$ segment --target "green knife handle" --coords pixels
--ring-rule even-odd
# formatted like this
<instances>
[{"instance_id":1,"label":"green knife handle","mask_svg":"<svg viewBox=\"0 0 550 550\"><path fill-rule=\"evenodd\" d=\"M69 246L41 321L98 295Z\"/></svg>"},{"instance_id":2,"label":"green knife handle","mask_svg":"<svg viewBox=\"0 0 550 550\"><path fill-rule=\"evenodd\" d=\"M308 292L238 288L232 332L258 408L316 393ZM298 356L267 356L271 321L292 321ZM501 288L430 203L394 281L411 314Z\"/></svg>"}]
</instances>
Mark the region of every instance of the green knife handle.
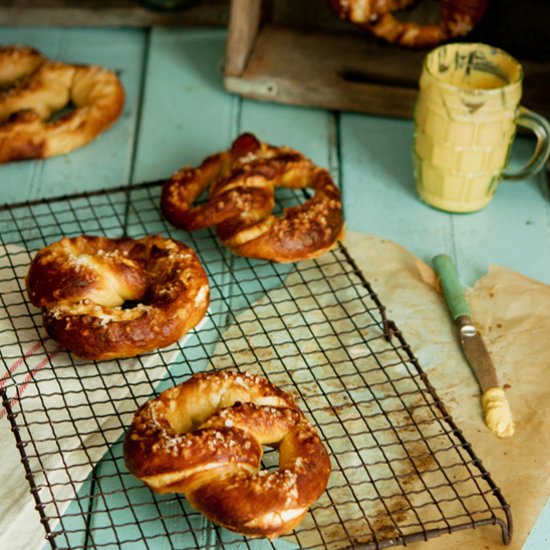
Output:
<instances>
[{"instance_id":1,"label":"green knife handle","mask_svg":"<svg viewBox=\"0 0 550 550\"><path fill-rule=\"evenodd\" d=\"M454 320L461 316L471 316L471 312L461 287L457 271L450 256L441 254L434 257L433 262L435 270L439 277L441 286L443 290L445 298L453 319Z\"/></svg>"}]
</instances>

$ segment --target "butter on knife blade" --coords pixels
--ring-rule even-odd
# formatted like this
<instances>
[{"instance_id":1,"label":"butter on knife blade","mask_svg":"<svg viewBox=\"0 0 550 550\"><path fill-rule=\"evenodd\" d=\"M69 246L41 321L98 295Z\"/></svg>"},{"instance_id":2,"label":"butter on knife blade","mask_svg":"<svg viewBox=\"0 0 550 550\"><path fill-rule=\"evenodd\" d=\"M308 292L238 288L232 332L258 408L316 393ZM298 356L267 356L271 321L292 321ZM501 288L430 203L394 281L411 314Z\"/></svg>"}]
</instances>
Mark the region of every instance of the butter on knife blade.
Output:
<instances>
[{"instance_id":1,"label":"butter on knife blade","mask_svg":"<svg viewBox=\"0 0 550 550\"><path fill-rule=\"evenodd\" d=\"M472 322L470 308L465 298L459 281L458 274L452 260L448 255L441 254L434 257L433 262L435 270L438 275L443 292L452 317L457 327L463 352L478 381L482 391L482 404L485 422L489 429L499 437L508 437L513 435L515 428L510 407L504 392L499 384L494 365L479 332Z\"/></svg>"}]
</instances>

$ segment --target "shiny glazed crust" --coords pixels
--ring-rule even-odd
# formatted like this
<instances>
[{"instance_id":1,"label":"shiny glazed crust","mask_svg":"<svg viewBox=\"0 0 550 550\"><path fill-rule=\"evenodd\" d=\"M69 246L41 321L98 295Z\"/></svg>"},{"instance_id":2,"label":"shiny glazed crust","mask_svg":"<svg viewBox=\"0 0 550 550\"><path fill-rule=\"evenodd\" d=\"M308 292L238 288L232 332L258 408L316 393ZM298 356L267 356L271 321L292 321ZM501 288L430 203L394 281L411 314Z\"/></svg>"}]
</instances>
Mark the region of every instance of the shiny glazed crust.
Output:
<instances>
[{"instance_id":1,"label":"shiny glazed crust","mask_svg":"<svg viewBox=\"0 0 550 550\"><path fill-rule=\"evenodd\" d=\"M334 247L343 232L343 222L340 193L327 170L318 167L300 153L287 147L276 147L259 141L251 134L243 134L234 141L230 150L211 155L197 168L184 168L172 176L163 188L161 207L163 214L173 225L189 230L215 226L221 241L237 255L281 262L290 262L314 258ZM287 208L279 218L272 214L275 202L274 193L276 187L311 188L315 195L299 206ZM204 190L210 190L207 203L195 207L194 203Z\"/></svg>"},{"instance_id":2,"label":"shiny glazed crust","mask_svg":"<svg viewBox=\"0 0 550 550\"><path fill-rule=\"evenodd\" d=\"M0 163L29 159L39 159L68 153L88 143L110 127L121 116L126 94L115 72L93 65L77 65L48 60L34 49L22 46L5 46L0 49L0 84L3 88L0 94ZM53 115L70 104L74 107L69 113L51 121Z\"/></svg>"},{"instance_id":3,"label":"shiny glazed crust","mask_svg":"<svg viewBox=\"0 0 550 550\"><path fill-rule=\"evenodd\" d=\"M157 493L179 492L184 494L192 506L216 523L247 536L275 538L294 529L311 506L325 490L330 471L330 462L326 451L314 428L309 424L291 397L260 376L224 371L195 374L185 382L164 392L146 403L137 412L124 441L124 455L128 469ZM263 444L279 449L279 470L260 470Z\"/></svg>"},{"instance_id":4,"label":"shiny glazed crust","mask_svg":"<svg viewBox=\"0 0 550 550\"><path fill-rule=\"evenodd\" d=\"M40 250L33 259L26 278L28 294L33 305L42 308L45 327L49 335L60 344L80 357L97 360L132 356L172 344L201 321L209 305L209 289L207 276L196 254L182 243L158 236L151 236L136 240L128 238L116 239L91 236L80 236L73 238L65 238Z\"/></svg>"}]
</instances>

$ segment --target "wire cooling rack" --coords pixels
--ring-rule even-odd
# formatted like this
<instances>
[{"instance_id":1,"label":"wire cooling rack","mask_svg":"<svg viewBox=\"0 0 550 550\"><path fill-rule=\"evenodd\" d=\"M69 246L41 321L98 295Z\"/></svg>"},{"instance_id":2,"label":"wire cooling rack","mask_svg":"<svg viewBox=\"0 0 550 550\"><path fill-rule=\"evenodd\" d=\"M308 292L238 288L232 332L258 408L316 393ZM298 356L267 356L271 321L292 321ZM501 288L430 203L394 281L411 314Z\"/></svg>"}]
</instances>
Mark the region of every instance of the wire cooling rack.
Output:
<instances>
[{"instance_id":1,"label":"wire cooling rack","mask_svg":"<svg viewBox=\"0 0 550 550\"><path fill-rule=\"evenodd\" d=\"M0 384L3 404L15 437L13 452L18 448L47 540L51 548L161 547L184 548L382 548L430 538L463 529L499 524L505 544L511 540L511 517L508 504L445 409L394 322L386 320L382 304L343 246L313 261L284 265L233 257L208 230L189 234L166 225L158 209L161 181L125 188L8 206L0 209L1 246L0 251L0 347L4 373ZM157 495L127 473L120 443L137 407L153 395L188 378L191 373L216 368L232 368L259 373L297 397L302 408L321 433L331 457L332 471L328 488L295 532L275 541L248 539L210 524L178 495ZM199 252L211 284L211 306L203 323L175 346L135 358L96 363L77 360L48 339L42 327L41 314L26 301L24 278L31 258L38 249L65 236L84 234L138 237L155 232L182 240ZM276 467L276 452L267 451L263 461L266 468ZM280 202L282 207L302 197L289 190Z\"/></svg>"}]
</instances>

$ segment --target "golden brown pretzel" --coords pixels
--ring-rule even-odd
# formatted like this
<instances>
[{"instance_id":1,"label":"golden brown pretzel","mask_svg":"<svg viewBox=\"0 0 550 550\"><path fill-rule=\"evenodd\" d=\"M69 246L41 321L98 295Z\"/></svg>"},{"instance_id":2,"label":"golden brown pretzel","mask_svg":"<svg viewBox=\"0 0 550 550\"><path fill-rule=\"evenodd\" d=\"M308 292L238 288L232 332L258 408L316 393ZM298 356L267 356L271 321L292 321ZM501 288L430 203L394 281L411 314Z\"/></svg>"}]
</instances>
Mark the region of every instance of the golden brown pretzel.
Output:
<instances>
[{"instance_id":1,"label":"golden brown pretzel","mask_svg":"<svg viewBox=\"0 0 550 550\"><path fill-rule=\"evenodd\" d=\"M93 65L77 65L48 60L34 49L22 46L0 47L0 143L0 163L29 159L45 158L70 152L88 143L112 125L121 114L125 98L124 90L115 72ZM71 104L75 109L51 121L53 115Z\"/></svg>"},{"instance_id":2,"label":"golden brown pretzel","mask_svg":"<svg viewBox=\"0 0 550 550\"><path fill-rule=\"evenodd\" d=\"M30 301L36 306L42 308L46 330L53 339L80 357L91 359L104 359L132 356L171 344L199 323L206 311L209 303L209 289L207 276L194 251L178 241L157 236L151 236L135 240L129 238L113 239L91 236L80 236L73 238L64 238L40 250L33 259L26 278L26 283Z\"/></svg>"},{"instance_id":3,"label":"golden brown pretzel","mask_svg":"<svg viewBox=\"0 0 550 550\"><path fill-rule=\"evenodd\" d=\"M252 134L246 133L238 137L233 143L231 149L208 157L198 168L185 167L172 176L163 188L161 207L164 216L175 226L190 230L215 226L223 243L238 255L282 262L290 262L316 257L333 247L343 232L343 223L340 194L327 170L318 167L298 151L285 147L276 147L259 141ZM281 218L273 215L275 187L312 188L315 195L301 205L285 209ZM208 202L194 207L194 201L208 188Z\"/></svg>"},{"instance_id":4,"label":"golden brown pretzel","mask_svg":"<svg viewBox=\"0 0 550 550\"><path fill-rule=\"evenodd\" d=\"M292 398L260 376L226 371L195 374L182 384L167 390L138 408L124 442L124 455L128 469L157 493L183 492L191 505L213 521L231 530L250 536L277 537L295 528L310 507L325 490L330 472L330 461L319 436L300 411ZM279 470L260 470L263 444L279 448Z\"/></svg>"},{"instance_id":5,"label":"golden brown pretzel","mask_svg":"<svg viewBox=\"0 0 550 550\"><path fill-rule=\"evenodd\" d=\"M30 74L40 65L46 61L45 57L42 53L35 49L24 45L12 45L0 47L0 87L7 87L13 83Z\"/></svg>"},{"instance_id":6,"label":"golden brown pretzel","mask_svg":"<svg viewBox=\"0 0 550 550\"><path fill-rule=\"evenodd\" d=\"M332 6L342 18L347 19L386 41L410 48L424 48L434 46L442 42L468 34L481 19L486 11L488 0L441 0L441 17L439 21L427 24L422 24L411 21L400 20L394 16L393 12L407 8L414 4L417 0L329 0Z\"/></svg>"}]
</instances>

